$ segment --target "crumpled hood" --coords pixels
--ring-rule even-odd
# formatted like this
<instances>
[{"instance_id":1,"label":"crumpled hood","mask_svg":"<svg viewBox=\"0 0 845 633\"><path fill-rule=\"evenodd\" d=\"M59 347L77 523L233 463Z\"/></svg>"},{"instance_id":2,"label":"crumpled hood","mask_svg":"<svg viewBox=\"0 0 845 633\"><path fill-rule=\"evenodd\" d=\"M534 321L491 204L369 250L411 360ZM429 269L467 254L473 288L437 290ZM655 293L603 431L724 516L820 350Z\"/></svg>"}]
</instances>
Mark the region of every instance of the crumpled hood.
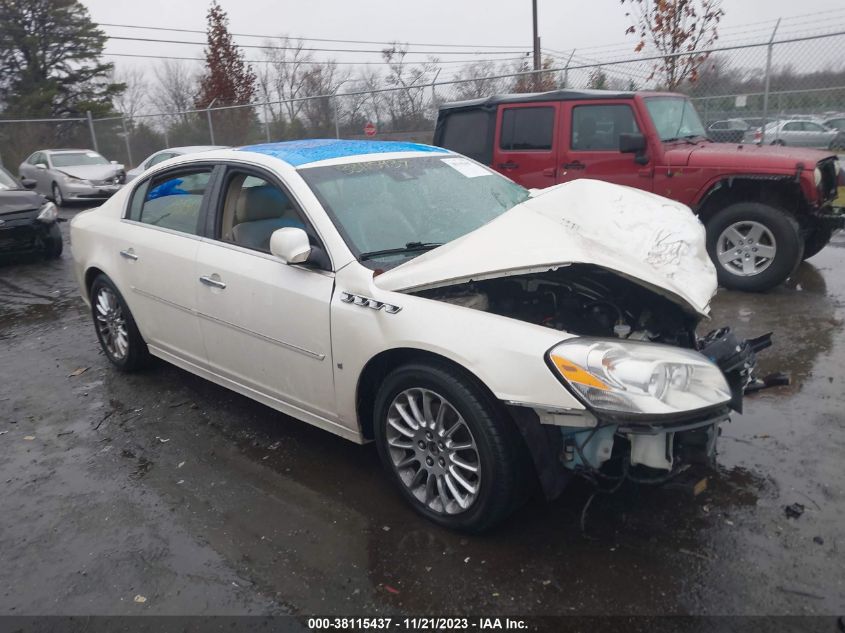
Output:
<instances>
[{"instance_id":1,"label":"crumpled hood","mask_svg":"<svg viewBox=\"0 0 845 633\"><path fill-rule=\"evenodd\" d=\"M32 191L26 190L0 190L0 215L13 213L30 210L37 210L45 203L45 199L40 195Z\"/></svg>"},{"instance_id":2,"label":"crumpled hood","mask_svg":"<svg viewBox=\"0 0 845 633\"><path fill-rule=\"evenodd\" d=\"M669 166L710 167L726 169L740 169L751 172L757 169L777 169L794 172L798 164L802 163L806 169L812 170L820 160L834 156L832 152L817 149L801 148L785 146L761 145L750 143L720 143L706 142L695 145L685 144L674 145L664 152L664 161Z\"/></svg>"},{"instance_id":3,"label":"crumpled hood","mask_svg":"<svg viewBox=\"0 0 845 633\"><path fill-rule=\"evenodd\" d=\"M540 191L527 201L516 206L494 220L472 232L375 277L374 282L380 288L393 291L415 291L477 280L541 271L577 263L595 265L614 271L659 293L691 312L706 316L717 285L715 269L706 252L704 227L685 205L643 191L589 179L580 179Z\"/></svg>"},{"instance_id":4,"label":"crumpled hood","mask_svg":"<svg viewBox=\"0 0 845 633\"><path fill-rule=\"evenodd\" d=\"M56 167L56 170L74 177L83 179L100 181L113 177L123 170L123 165L107 164L109 165L77 165L65 167Z\"/></svg>"}]
</instances>

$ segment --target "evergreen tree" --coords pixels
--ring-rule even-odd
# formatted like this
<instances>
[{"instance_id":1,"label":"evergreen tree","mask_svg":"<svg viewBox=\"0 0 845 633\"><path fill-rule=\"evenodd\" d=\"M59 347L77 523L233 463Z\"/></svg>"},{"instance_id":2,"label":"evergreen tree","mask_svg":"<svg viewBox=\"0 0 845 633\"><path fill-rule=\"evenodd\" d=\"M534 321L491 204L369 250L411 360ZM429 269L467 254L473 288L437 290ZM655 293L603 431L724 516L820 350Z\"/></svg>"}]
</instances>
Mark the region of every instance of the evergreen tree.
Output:
<instances>
[{"instance_id":1,"label":"evergreen tree","mask_svg":"<svg viewBox=\"0 0 845 633\"><path fill-rule=\"evenodd\" d=\"M0 39L0 108L6 116L37 117L58 117L79 116L89 109L96 117L111 113L112 98L124 89L124 85L109 81L112 64L100 61L107 37L90 18L87 10L78 0L0 0L0 23L3 35Z\"/></svg>"}]
</instances>

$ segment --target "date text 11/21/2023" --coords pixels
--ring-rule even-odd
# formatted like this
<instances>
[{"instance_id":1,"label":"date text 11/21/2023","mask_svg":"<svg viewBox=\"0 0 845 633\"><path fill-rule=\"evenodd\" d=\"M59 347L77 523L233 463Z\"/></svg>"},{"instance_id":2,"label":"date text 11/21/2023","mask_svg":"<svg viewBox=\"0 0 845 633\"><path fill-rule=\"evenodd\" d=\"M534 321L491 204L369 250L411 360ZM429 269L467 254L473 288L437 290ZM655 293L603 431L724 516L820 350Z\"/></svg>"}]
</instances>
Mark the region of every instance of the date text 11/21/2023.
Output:
<instances>
[{"instance_id":1,"label":"date text 11/21/2023","mask_svg":"<svg viewBox=\"0 0 845 633\"><path fill-rule=\"evenodd\" d=\"M308 618L307 625L311 631L326 630L343 630L350 631L373 630L395 630L406 631L429 630L433 631L452 630L523 630L528 628L527 621L518 618L484 617L475 618L453 617L415 617L407 618L375 617L321 618Z\"/></svg>"}]
</instances>

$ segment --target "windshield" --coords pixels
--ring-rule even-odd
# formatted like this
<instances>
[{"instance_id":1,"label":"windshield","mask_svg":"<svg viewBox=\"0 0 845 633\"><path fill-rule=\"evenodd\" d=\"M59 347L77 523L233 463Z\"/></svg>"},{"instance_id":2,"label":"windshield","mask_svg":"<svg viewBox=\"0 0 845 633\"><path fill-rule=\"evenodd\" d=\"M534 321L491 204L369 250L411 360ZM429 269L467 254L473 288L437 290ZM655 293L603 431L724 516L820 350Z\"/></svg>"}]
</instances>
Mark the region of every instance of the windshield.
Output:
<instances>
[{"instance_id":1,"label":"windshield","mask_svg":"<svg viewBox=\"0 0 845 633\"><path fill-rule=\"evenodd\" d=\"M682 138L700 136L705 137L706 133L694 106L688 99L680 97L650 97L645 99L647 108L661 141L668 141Z\"/></svg>"},{"instance_id":2,"label":"windshield","mask_svg":"<svg viewBox=\"0 0 845 633\"><path fill-rule=\"evenodd\" d=\"M460 237L480 227L529 197L527 189L462 156L444 155L440 157L421 157L367 161L300 169L299 173L317 196L352 250L362 260L371 260L396 265L427 250Z\"/></svg>"},{"instance_id":3,"label":"windshield","mask_svg":"<svg viewBox=\"0 0 845 633\"><path fill-rule=\"evenodd\" d=\"M64 167L86 165L106 165L110 163L102 156L95 152L70 152L66 153L59 153L50 155L54 167Z\"/></svg>"},{"instance_id":4,"label":"windshield","mask_svg":"<svg viewBox=\"0 0 845 633\"><path fill-rule=\"evenodd\" d=\"M15 180L4 168L0 168L0 190L19 189L20 185Z\"/></svg>"}]
</instances>

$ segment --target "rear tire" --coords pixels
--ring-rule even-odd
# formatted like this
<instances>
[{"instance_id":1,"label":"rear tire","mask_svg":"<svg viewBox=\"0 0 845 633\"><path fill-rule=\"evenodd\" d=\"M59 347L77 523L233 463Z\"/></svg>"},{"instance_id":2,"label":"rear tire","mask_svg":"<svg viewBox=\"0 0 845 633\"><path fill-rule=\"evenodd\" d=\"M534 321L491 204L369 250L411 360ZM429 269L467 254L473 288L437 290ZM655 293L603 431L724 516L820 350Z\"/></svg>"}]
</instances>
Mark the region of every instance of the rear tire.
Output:
<instances>
[{"instance_id":1,"label":"rear tire","mask_svg":"<svg viewBox=\"0 0 845 633\"><path fill-rule=\"evenodd\" d=\"M149 351L122 296L114 284L107 276L101 274L95 278L90 290L92 317L99 342L107 358L118 370L128 373L136 371L146 366L150 359Z\"/></svg>"},{"instance_id":2,"label":"rear tire","mask_svg":"<svg viewBox=\"0 0 845 633\"><path fill-rule=\"evenodd\" d=\"M378 453L387 472L404 497L418 513L447 528L477 533L491 528L500 522L525 498L526 467L518 431L503 409L473 380L461 372L445 364L420 362L401 366L387 376L376 397L374 428Z\"/></svg>"},{"instance_id":3,"label":"rear tire","mask_svg":"<svg viewBox=\"0 0 845 633\"><path fill-rule=\"evenodd\" d=\"M803 260L807 260L820 252L830 241L833 233L833 229L826 226L816 226L804 239L804 243Z\"/></svg>"},{"instance_id":4,"label":"rear tire","mask_svg":"<svg viewBox=\"0 0 845 633\"><path fill-rule=\"evenodd\" d=\"M719 282L724 288L753 292L765 291L785 281L801 262L804 244L799 233L798 223L787 212L766 204L754 202L740 202L731 205L714 214L707 222L707 250L716 268Z\"/></svg>"}]
</instances>

